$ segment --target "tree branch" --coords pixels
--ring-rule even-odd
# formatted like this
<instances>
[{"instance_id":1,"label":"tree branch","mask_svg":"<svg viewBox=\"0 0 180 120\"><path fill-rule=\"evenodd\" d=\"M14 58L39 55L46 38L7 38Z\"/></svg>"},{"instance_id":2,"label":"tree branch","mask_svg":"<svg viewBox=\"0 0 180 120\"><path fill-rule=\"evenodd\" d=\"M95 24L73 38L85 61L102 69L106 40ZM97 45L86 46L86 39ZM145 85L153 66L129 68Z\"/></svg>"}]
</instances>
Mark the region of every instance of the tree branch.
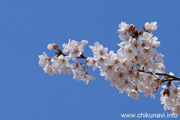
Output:
<instances>
[{"instance_id":1,"label":"tree branch","mask_svg":"<svg viewBox=\"0 0 180 120\"><path fill-rule=\"evenodd\" d=\"M161 82L170 81L180 81L180 77L175 77L177 76L170 75L166 73L156 73L156 75L163 76L165 76L169 78L170 79L166 79ZM138 69L139 72L142 72L153 75L153 73L151 72L146 72L143 70Z\"/></svg>"}]
</instances>

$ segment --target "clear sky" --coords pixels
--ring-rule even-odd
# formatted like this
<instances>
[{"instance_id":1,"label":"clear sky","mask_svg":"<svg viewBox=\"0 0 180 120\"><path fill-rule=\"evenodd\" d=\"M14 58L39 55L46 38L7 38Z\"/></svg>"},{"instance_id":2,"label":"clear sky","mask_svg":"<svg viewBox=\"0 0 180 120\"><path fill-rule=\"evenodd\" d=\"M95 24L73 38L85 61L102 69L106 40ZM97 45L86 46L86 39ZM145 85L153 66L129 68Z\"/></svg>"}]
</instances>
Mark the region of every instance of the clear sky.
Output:
<instances>
[{"instance_id":1,"label":"clear sky","mask_svg":"<svg viewBox=\"0 0 180 120\"><path fill-rule=\"evenodd\" d=\"M72 75L64 75L64 74L52 76L45 74L41 67L38 66L38 55L43 52L47 52L49 56L53 56L53 51L47 51L47 44L56 42L60 47L63 43L67 43L69 38L79 41L86 38L91 46L96 40L111 50L117 51L119 47L117 45L120 41L117 34L118 24L122 21L135 24L137 28L141 28L145 22L158 21L158 29L153 33L158 37L161 42L158 52L163 53L165 57L166 72L174 72L176 76L180 76L180 26L180 15L179 0L0 0L0 39L1 43L0 52L1 57L0 80L0 120L121 120L121 113L138 113L142 112L153 113L164 113L163 105L160 104L159 93L156 93L156 99L146 98L141 94L139 100L133 100L125 94L120 94L116 88L110 86L110 82L100 77L98 69L92 75L96 77L96 81L90 81L89 85L85 85L84 82L80 82L73 80ZM85 55L93 54L87 46Z\"/></svg>"}]
</instances>

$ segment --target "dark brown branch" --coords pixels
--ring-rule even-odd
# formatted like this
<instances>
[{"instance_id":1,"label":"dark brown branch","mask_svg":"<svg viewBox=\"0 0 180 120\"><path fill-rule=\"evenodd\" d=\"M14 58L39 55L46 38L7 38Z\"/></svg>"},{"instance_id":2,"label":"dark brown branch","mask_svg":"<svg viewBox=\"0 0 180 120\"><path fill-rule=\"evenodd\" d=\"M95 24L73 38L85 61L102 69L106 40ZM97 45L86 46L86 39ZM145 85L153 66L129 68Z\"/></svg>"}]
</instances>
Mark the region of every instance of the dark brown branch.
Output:
<instances>
[{"instance_id":1,"label":"dark brown branch","mask_svg":"<svg viewBox=\"0 0 180 120\"><path fill-rule=\"evenodd\" d=\"M156 75L163 76L165 76L169 78L170 79L166 79L161 82L170 81L180 81L180 77L175 77L177 76L170 75L166 73L156 73ZM153 73L151 72L146 72L143 70L138 69L139 72L142 72L153 75Z\"/></svg>"},{"instance_id":2,"label":"dark brown branch","mask_svg":"<svg viewBox=\"0 0 180 120\"><path fill-rule=\"evenodd\" d=\"M63 53L62 53L61 49L57 48L56 47L57 52L54 53L58 56L57 57L61 55L66 56L68 55L66 55Z\"/></svg>"},{"instance_id":3,"label":"dark brown branch","mask_svg":"<svg viewBox=\"0 0 180 120\"><path fill-rule=\"evenodd\" d=\"M76 58L86 59L88 58L84 56L83 53L78 57Z\"/></svg>"},{"instance_id":4,"label":"dark brown branch","mask_svg":"<svg viewBox=\"0 0 180 120\"><path fill-rule=\"evenodd\" d=\"M180 81L180 79L166 79L161 82L171 81L169 82L174 81Z\"/></svg>"}]
</instances>

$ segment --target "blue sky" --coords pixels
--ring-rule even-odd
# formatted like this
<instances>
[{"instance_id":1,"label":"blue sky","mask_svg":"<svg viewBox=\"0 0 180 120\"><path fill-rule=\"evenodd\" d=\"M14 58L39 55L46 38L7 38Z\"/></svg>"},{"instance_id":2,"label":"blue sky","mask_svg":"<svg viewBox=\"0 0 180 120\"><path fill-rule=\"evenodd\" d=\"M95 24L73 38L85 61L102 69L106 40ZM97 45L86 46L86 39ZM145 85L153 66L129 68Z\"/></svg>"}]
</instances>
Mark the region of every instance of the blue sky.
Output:
<instances>
[{"instance_id":1,"label":"blue sky","mask_svg":"<svg viewBox=\"0 0 180 120\"><path fill-rule=\"evenodd\" d=\"M91 46L96 40L111 50L117 51L119 47L117 45L120 41L117 34L118 25L122 20L130 24L133 23L139 28L143 26L145 22L158 21L158 29L153 33L158 37L161 42L158 52L163 53L165 57L166 72L174 72L176 76L180 76L180 69L179 71L180 61L179 47L180 41L180 17L179 0L112 0L114 1L106 0L0 0L0 38L1 42L0 53L1 57L0 82L0 120L111 120L121 120L121 113L137 113L141 112L156 113L164 113L163 107L160 103L159 96L160 98L159 91L156 95L156 99L146 98L141 94L139 100L134 100L130 98L125 94L119 94L116 88L111 87L109 82L100 77L98 69L92 74L96 77L96 81L90 81L89 85L73 80L72 75L64 75L64 74L52 76L45 74L41 67L38 66L38 55L44 51L48 53L49 56L53 56L53 52L47 50L47 44L56 42L60 47L63 43L67 43L69 38L79 41L86 38ZM90 49L86 47L85 55L92 55Z\"/></svg>"}]
</instances>

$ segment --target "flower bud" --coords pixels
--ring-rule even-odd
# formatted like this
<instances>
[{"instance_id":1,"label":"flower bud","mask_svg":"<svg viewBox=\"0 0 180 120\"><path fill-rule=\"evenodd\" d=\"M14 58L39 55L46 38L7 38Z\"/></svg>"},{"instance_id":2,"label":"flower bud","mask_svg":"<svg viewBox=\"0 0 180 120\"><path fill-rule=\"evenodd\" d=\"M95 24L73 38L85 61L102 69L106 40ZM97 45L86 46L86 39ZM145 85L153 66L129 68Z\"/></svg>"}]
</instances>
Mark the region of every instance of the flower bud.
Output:
<instances>
[{"instance_id":1,"label":"flower bud","mask_svg":"<svg viewBox=\"0 0 180 120\"><path fill-rule=\"evenodd\" d=\"M163 96L167 95L169 97L170 96L170 92L169 89L165 89L163 93Z\"/></svg>"},{"instance_id":2,"label":"flower bud","mask_svg":"<svg viewBox=\"0 0 180 120\"><path fill-rule=\"evenodd\" d=\"M53 44L49 44L47 47L47 49L52 50L52 49L56 49L58 47L54 42Z\"/></svg>"},{"instance_id":3,"label":"flower bud","mask_svg":"<svg viewBox=\"0 0 180 120\"><path fill-rule=\"evenodd\" d=\"M131 31L135 30L135 25L131 24L129 28L130 32Z\"/></svg>"}]
</instances>

